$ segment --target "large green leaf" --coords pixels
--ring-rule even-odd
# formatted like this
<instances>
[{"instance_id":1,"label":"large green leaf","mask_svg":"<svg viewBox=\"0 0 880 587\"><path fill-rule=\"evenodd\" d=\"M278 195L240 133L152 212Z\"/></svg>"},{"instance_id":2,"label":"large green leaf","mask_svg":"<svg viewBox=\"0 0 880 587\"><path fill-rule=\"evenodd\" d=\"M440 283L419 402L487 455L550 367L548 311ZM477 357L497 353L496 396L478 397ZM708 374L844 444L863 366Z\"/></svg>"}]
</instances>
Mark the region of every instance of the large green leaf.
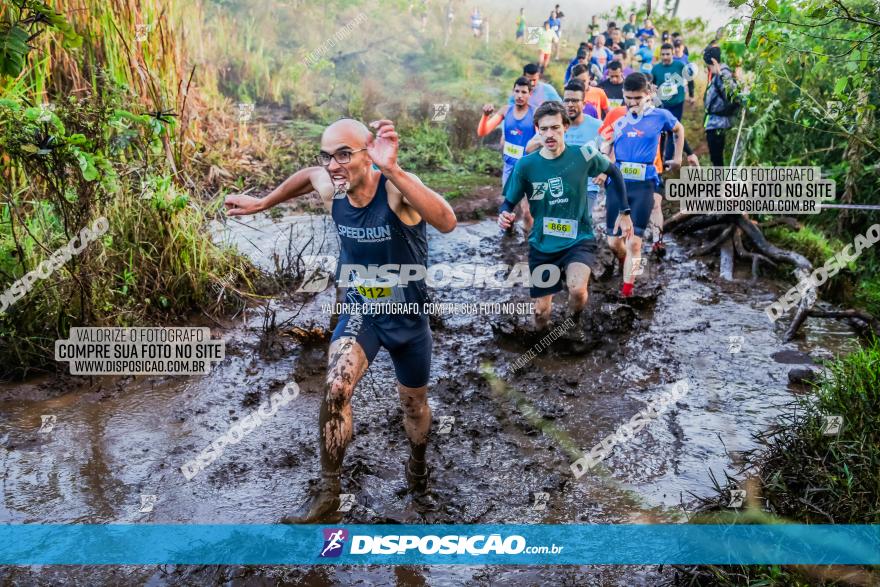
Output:
<instances>
[{"instance_id":1,"label":"large green leaf","mask_svg":"<svg viewBox=\"0 0 880 587\"><path fill-rule=\"evenodd\" d=\"M48 26L55 29L64 35L64 45L68 47L79 47L82 43L82 37L78 35L72 26L63 15L57 12L40 0L29 0L26 6L31 11L43 15L48 22Z\"/></svg>"},{"instance_id":2,"label":"large green leaf","mask_svg":"<svg viewBox=\"0 0 880 587\"><path fill-rule=\"evenodd\" d=\"M30 47L26 44L29 37L29 33L15 24L5 29L0 29L0 74L7 75L15 77L19 75L24 67Z\"/></svg>"}]
</instances>

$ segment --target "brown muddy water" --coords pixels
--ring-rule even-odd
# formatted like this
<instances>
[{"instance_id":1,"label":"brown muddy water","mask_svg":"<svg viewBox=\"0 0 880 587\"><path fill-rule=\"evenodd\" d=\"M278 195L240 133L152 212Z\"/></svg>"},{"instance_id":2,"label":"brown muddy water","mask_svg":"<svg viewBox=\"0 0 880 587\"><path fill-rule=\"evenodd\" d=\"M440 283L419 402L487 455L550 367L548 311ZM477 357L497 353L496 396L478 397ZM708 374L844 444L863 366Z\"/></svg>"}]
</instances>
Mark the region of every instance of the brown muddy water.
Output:
<instances>
[{"instance_id":1,"label":"brown muddy water","mask_svg":"<svg viewBox=\"0 0 880 587\"><path fill-rule=\"evenodd\" d=\"M754 446L751 435L764 429L799 390L788 386L787 373L797 363L832 358L857 346L847 325L810 319L797 342L782 344L782 326L772 326L761 309L779 294L778 286L767 281L726 283L717 280L717 262L689 258L685 244L671 241L664 261L650 260L633 299L625 305L615 294L619 285L607 251L600 255L585 322L591 346L587 353L574 353L559 339L516 375L505 375L511 364L534 343L522 329L526 317L487 315L448 315L435 322L430 403L434 420L429 456L441 509L422 518L400 494L407 447L392 366L382 350L354 395L355 435L345 459L343 489L358 501L342 523L625 523L676 520L696 496L711 495L709 473L737 472L738 454ZM256 306L222 325L196 319L226 340L226 359L204 377L48 378L0 388L0 523L273 523L302 502L318 470L317 419L326 358L326 342L304 344L283 332L261 350L263 311ZM672 580L670 570L656 567L264 566L169 566L9 567L0 569L0 584L241 585L658 585ZM554 438L533 426L510 395L494 394L480 370L487 361L556 430L586 452L677 380L687 379L690 390L628 443L618 445L601 469L607 477L590 473L576 479L569 468L570 460ZM336 244L328 217L290 212L276 219L263 215L214 227L218 240L231 241L263 267L272 269L274 254L284 257L291 235L298 250L307 234L315 235L306 252L333 254ZM526 248L519 238L502 239L495 223L463 222L448 236L429 230L431 263L470 262L512 263L525 259ZM301 395L188 482L179 467L292 379L300 385ZM321 307L334 301L332 289L311 298L291 294L270 302L277 320L306 328L328 329L331 317ZM528 302L525 289L433 289L434 302ZM533 509L535 492L550 494L545 511ZM156 495L153 511L140 514L142 495ZM40 433L41 415L55 415L53 431ZM438 434L439 422L455 418L448 433ZM740 352L731 352L731 337L742 337Z\"/></svg>"}]
</instances>

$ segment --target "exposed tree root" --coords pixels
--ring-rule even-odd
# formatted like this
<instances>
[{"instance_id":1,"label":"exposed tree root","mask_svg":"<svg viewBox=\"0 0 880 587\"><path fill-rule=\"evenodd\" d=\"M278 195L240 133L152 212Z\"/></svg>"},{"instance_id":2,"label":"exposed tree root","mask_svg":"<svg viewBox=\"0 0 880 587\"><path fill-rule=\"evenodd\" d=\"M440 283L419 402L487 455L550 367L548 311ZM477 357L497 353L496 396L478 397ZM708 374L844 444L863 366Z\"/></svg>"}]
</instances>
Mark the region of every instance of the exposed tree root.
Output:
<instances>
[{"instance_id":1,"label":"exposed tree root","mask_svg":"<svg viewBox=\"0 0 880 587\"><path fill-rule=\"evenodd\" d=\"M734 255L751 260L752 266L752 281L757 279L760 262L776 267L776 263L786 263L794 266L794 274L798 282L809 284L806 288L801 288L802 296L791 323L784 336L785 341L791 340L805 320L816 301L818 296L816 289L809 278L813 270L811 262L798 253L777 247L767 240L759 227L746 216L705 215L693 216L678 213L665 223L666 232L692 233L696 231L719 226L723 228L722 232L709 242L693 250L692 254L696 256L704 255L721 247L721 277L732 281ZM765 224L769 226L778 224L797 225L797 222L791 219L780 218ZM752 250L747 249L744 242L743 235L747 237Z\"/></svg>"},{"instance_id":2,"label":"exposed tree root","mask_svg":"<svg viewBox=\"0 0 880 587\"><path fill-rule=\"evenodd\" d=\"M729 240L736 226L731 225L724 229L720 235L708 243L693 250L692 253L695 256L701 256L713 251L726 241Z\"/></svg>"},{"instance_id":3,"label":"exposed tree root","mask_svg":"<svg viewBox=\"0 0 880 587\"><path fill-rule=\"evenodd\" d=\"M777 261L789 263L795 265L794 273L799 283L806 283L807 287L802 290L802 296L791 324L783 337L786 342L791 340L795 335L815 303L818 296L816 287L810 279L813 268L809 260L798 253L778 248L767 240L759 228L744 216L736 217L736 223L751 240L760 252L766 256Z\"/></svg>"},{"instance_id":4,"label":"exposed tree root","mask_svg":"<svg viewBox=\"0 0 880 587\"><path fill-rule=\"evenodd\" d=\"M738 256L752 260L752 282L756 281L758 277L758 271L760 262L766 263L774 267L777 267L776 263L763 255L756 253L749 252L745 247L742 240L742 229L738 227L737 228L733 236L733 241L736 252Z\"/></svg>"},{"instance_id":5,"label":"exposed tree root","mask_svg":"<svg viewBox=\"0 0 880 587\"><path fill-rule=\"evenodd\" d=\"M664 232L670 233L679 232L693 232L713 225L725 223L725 216L717 215L687 215L679 213L664 222Z\"/></svg>"}]
</instances>

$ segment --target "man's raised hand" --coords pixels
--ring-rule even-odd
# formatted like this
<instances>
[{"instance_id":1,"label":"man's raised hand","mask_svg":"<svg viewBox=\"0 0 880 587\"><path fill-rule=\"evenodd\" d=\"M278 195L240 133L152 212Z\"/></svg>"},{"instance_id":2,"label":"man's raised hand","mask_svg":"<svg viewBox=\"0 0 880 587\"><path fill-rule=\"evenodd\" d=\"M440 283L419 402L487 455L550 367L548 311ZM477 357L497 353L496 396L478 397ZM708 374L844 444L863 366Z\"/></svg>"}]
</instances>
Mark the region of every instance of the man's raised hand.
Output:
<instances>
[{"instance_id":1,"label":"man's raised hand","mask_svg":"<svg viewBox=\"0 0 880 587\"><path fill-rule=\"evenodd\" d=\"M399 143L398 142L398 135L391 120L384 119L370 123L370 127L377 130L375 138L371 136L367 143L367 152L371 159L383 172L392 169L396 166Z\"/></svg>"}]
</instances>

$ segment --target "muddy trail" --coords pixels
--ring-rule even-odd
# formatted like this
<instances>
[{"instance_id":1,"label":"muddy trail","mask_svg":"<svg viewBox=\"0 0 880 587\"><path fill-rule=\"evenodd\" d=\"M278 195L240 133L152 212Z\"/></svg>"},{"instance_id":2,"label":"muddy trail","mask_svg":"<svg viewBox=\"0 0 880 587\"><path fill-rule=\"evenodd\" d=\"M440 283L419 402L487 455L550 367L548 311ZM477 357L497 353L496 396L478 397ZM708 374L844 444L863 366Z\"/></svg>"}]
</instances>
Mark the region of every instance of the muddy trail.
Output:
<instances>
[{"instance_id":1,"label":"muddy trail","mask_svg":"<svg viewBox=\"0 0 880 587\"><path fill-rule=\"evenodd\" d=\"M689 258L690 243L670 241L663 261L651 258L631 300L618 298L619 280L607 249L599 255L584 323L590 347L574 353L567 341L557 340L513 376L509 367L537 341L525 328L528 317L493 313L443 315L433 321L434 345L430 398L433 420L429 457L440 509L422 516L404 494L403 462L408 453L392 364L382 350L357 389L353 400L355 431L344 464L343 490L357 501L342 523L626 523L679 520L696 496L711 494L709 473L736 472L741 452L753 446L751 435L762 430L801 390L788 384L788 372L799 364L830 358L855 347L855 336L844 324L810 320L795 343L782 344L782 326L770 326L762 308L779 294L779 285L763 279L749 285L747 267L735 282L719 282L716 261ZM1 523L184 523L271 524L301 503L318 472L317 417L323 387L330 319L324 306L335 301L332 288L311 297L285 295L268 303L276 328L266 335L266 309L254 306L222 324L196 319L226 341L226 359L203 377L49 378L0 388L0 458L2 465ZM653 567L546 567L172 566L8 567L0 570L3 585L77 583L143 585L452 585L656 585L673 579L670 570ZM330 218L288 210L281 216L256 215L213 227L216 239L232 242L268 271L291 250L333 255L336 245ZM526 259L522 235L502 238L493 220L463 222L448 236L429 229L430 263L453 262L515 263ZM598 473L574 478L569 457L548 429L560 431L585 453L677 380L687 379L690 390L628 443L618 445ZM301 395L188 482L179 467L292 379L300 385ZM525 288L508 289L433 289L432 302L484 303L529 302ZM482 370L491 367L506 384L506 392L493 391ZM40 434L41 414L57 416L53 431ZM156 495L153 510L142 514L142 495ZM546 509L535 509L536 493L547 494ZM742 337L739 352L731 346L731 337Z\"/></svg>"}]
</instances>

